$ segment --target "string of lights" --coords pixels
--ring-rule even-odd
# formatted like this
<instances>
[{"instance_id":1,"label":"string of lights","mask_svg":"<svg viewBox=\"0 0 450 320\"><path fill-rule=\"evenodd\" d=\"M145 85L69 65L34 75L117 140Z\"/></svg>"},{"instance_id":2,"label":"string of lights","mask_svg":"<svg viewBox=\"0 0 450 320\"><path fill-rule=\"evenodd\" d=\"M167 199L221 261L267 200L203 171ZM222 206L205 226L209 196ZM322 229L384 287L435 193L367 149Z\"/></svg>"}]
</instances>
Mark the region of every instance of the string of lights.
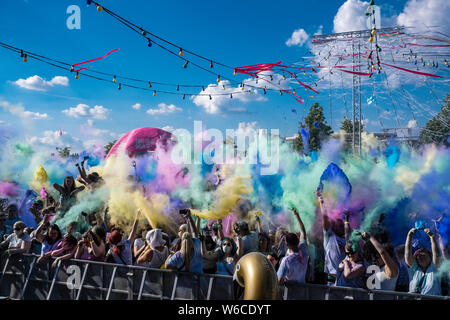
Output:
<instances>
[{"instance_id":1,"label":"string of lights","mask_svg":"<svg viewBox=\"0 0 450 320\"><path fill-rule=\"evenodd\" d=\"M87 0L87 5L94 4L99 12L105 12L125 26L136 33L144 37L147 41L147 45L150 47L154 44L172 55L184 61L183 67L187 68L189 64L216 76L218 84L222 80L226 80L230 82L230 84L238 85L242 87L244 83L232 79L213 71L214 65L218 65L228 69L234 70L234 75L236 75L236 68L230 66L213 59L205 57L190 50L184 49L185 47L174 43L162 37L155 34L112 11L105 7L97 1ZM186 53L194 56L204 61L209 63L209 69L199 64L194 62L190 59L187 59L185 55ZM245 86L255 89L264 89L264 92L269 91L280 91L286 90L282 88L273 88L265 86L264 88L246 83ZM268 81L268 75L259 75L258 78L265 79ZM171 49L155 40L155 38L173 48ZM314 69L311 67L297 68L298 69L302 69L305 75L305 69ZM292 92L299 88L293 88ZM178 53L174 51L178 49ZM290 79L294 77L291 76Z\"/></svg>"},{"instance_id":2,"label":"string of lights","mask_svg":"<svg viewBox=\"0 0 450 320\"><path fill-rule=\"evenodd\" d=\"M184 100L185 97L202 96L209 96L210 99L215 96L228 96L233 97L233 95L246 93L251 94L251 90L244 90L222 93L194 93L178 91L171 91L156 89L152 88L151 82L148 87L142 87L123 82L119 82L117 87L119 91L124 87L152 91L154 97L158 93L177 95L182 96ZM68 63L41 55L36 53L18 48L2 42L0 42L0 47L4 48L15 53L19 53L24 62L28 62L28 59L33 59L45 63L49 65L69 72L73 72L72 65ZM83 72L76 72L75 78L78 79L80 75L101 81L117 84L117 76L108 79L93 75L88 73L94 73L106 75L112 75L110 74L90 69ZM135 81L141 81L143 80L133 79ZM130 80L133 78L127 78Z\"/></svg>"}]
</instances>

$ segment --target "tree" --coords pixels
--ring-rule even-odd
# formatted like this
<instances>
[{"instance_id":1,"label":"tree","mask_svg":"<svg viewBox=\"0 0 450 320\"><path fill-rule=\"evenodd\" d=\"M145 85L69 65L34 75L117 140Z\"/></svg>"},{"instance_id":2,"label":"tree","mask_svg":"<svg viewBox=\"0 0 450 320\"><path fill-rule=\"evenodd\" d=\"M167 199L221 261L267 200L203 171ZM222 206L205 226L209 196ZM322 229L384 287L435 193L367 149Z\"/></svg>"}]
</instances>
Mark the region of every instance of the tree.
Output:
<instances>
[{"instance_id":1,"label":"tree","mask_svg":"<svg viewBox=\"0 0 450 320\"><path fill-rule=\"evenodd\" d=\"M305 117L304 122L299 123L300 128L304 128L305 130L309 131L309 138L308 142L310 150L318 151L320 149L322 141L332 134L332 128L326 124L325 117L323 111L323 107L316 102L310 108L309 114ZM301 134L299 133L298 137L294 140L293 145L294 149L299 152L303 152L304 145Z\"/></svg>"},{"instance_id":2,"label":"tree","mask_svg":"<svg viewBox=\"0 0 450 320\"><path fill-rule=\"evenodd\" d=\"M424 129L421 131L419 141L423 144L434 143L438 145L444 145L449 146L450 126L450 94L447 93L446 97L444 99L444 106L441 107L441 111L434 117L428 121Z\"/></svg>"},{"instance_id":3,"label":"tree","mask_svg":"<svg viewBox=\"0 0 450 320\"><path fill-rule=\"evenodd\" d=\"M58 153L59 151L59 156L62 158L68 158L70 155L70 147L64 147L64 148L59 150Z\"/></svg>"},{"instance_id":4,"label":"tree","mask_svg":"<svg viewBox=\"0 0 450 320\"><path fill-rule=\"evenodd\" d=\"M110 150L114 145L117 141L118 140L114 140L114 141L109 142L104 146L105 154L106 155L108 154Z\"/></svg>"},{"instance_id":5,"label":"tree","mask_svg":"<svg viewBox=\"0 0 450 320\"><path fill-rule=\"evenodd\" d=\"M347 133L353 133L353 121L348 118L344 117L344 119L342 123L341 124L341 128L339 128ZM355 131L356 132L358 132L359 124L359 122L356 122ZM361 131L365 130L364 129L364 125L362 122Z\"/></svg>"}]
</instances>

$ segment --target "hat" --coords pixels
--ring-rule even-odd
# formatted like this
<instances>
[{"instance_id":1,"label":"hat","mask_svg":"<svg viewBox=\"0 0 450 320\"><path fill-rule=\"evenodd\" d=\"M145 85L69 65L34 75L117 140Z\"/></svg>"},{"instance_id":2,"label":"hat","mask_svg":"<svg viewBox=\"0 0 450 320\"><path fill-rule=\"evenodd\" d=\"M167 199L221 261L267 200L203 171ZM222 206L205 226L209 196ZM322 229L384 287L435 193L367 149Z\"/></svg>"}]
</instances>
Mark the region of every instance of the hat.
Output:
<instances>
[{"instance_id":1,"label":"hat","mask_svg":"<svg viewBox=\"0 0 450 320\"><path fill-rule=\"evenodd\" d=\"M418 249L414 252L413 257L416 258L419 254L423 252L426 253L431 256L431 255L430 251L426 248L420 248Z\"/></svg>"},{"instance_id":2,"label":"hat","mask_svg":"<svg viewBox=\"0 0 450 320\"><path fill-rule=\"evenodd\" d=\"M163 234L161 230L162 229L153 229L149 231L146 236L146 240L151 249L155 249L155 248L163 245L167 242L162 238Z\"/></svg>"},{"instance_id":3,"label":"hat","mask_svg":"<svg viewBox=\"0 0 450 320\"><path fill-rule=\"evenodd\" d=\"M115 230L110 234L109 238L109 242L114 245L118 245L121 241L122 240L122 236L119 230Z\"/></svg>"}]
</instances>

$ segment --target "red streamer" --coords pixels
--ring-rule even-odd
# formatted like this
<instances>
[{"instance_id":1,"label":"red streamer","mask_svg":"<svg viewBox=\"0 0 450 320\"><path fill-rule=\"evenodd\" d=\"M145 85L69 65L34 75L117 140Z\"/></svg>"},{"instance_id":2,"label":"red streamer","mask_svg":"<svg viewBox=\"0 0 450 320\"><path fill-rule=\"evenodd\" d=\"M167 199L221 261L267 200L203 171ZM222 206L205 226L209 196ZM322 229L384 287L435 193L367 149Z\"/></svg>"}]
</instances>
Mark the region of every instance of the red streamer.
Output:
<instances>
[{"instance_id":1,"label":"red streamer","mask_svg":"<svg viewBox=\"0 0 450 320\"><path fill-rule=\"evenodd\" d=\"M405 44L413 46L426 47L450 47L450 45L429 45L419 44L411 43L407 43Z\"/></svg>"},{"instance_id":2,"label":"red streamer","mask_svg":"<svg viewBox=\"0 0 450 320\"><path fill-rule=\"evenodd\" d=\"M93 59L86 61L78 63L71 65L74 66L79 65L91 62L99 60L104 58L113 52L120 50L120 48L112 50L103 56L98 58Z\"/></svg>"},{"instance_id":3,"label":"red streamer","mask_svg":"<svg viewBox=\"0 0 450 320\"><path fill-rule=\"evenodd\" d=\"M381 64L398 69L404 71L409 72L415 74L427 76L433 77L444 78L450 78L450 77L445 77L433 74L416 71L408 69L403 68L396 66L384 63L381 63Z\"/></svg>"},{"instance_id":4,"label":"red streamer","mask_svg":"<svg viewBox=\"0 0 450 320\"><path fill-rule=\"evenodd\" d=\"M263 71L280 71L289 73L298 83L304 87L313 91L318 94L321 94L313 88L303 83L297 78L296 74L287 69L296 69L305 70L306 68L286 66L281 64L281 61L274 63L259 64L244 66L235 68L235 72L245 74L252 77L259 78L258 74ZM299 102L303 104L304 100L294 92L279 88L281 89L279 90L293 96ZM277 86L274 83L266 79L262 78L262 80L267 82L275 86ZM307 69L312 69L313 72L318 73L313 67L309 68Z\"/></svg>"}]
</instances>

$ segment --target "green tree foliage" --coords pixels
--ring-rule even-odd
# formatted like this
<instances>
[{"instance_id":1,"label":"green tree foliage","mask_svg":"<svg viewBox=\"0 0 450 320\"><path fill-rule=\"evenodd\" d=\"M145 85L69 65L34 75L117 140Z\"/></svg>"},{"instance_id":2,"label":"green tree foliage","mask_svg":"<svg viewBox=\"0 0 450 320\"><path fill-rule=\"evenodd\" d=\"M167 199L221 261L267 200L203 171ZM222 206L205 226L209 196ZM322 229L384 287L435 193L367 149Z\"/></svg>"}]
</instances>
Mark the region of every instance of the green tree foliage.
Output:
<instances>
[{"instance_id":1,"label":"green tree foliage","mask_svg":"<svg viewBox=\"0 0 450 320\"><path fill-rule=\"evenodd\" d=\"M114 145L117 141L118 140L113 140L115 141L112 141L108 143L104 146L105 154L106 155L108 154L110 150Z\"/></svg>"},{"instance_id":2,"label":"green tree foliage","mask_svg":"<svg viewBox=\"0 0 450 320\"><path fill-rule=\"evenodd\" d=\"M348 118L344 117L344 119L342 123L341 124L341 128L339 128L347 133L353 133L353 121ZM359 122L356 122L356 131L354 132L358 132L359 124ZM362 131L364 131L364 124L362 124Z\"/></svg>"},{"instance_id":3,"label":"green tree foliage","mask_svg":"<svg viewBox=\"0 0 450 320\"><path fill-rule=\"evenodd\" d=\"M425 127L421 132L420 137L420 143L424 144L433 143L440 145L444 145L449 146L450 126L450 94L447 93L446 97L444 99L444 106L441 107L441 111L434 117L428 121Z\"/></svg>"},{"instance_id":4,"label":"green tree foliage","mask_svg":"<svg viewBox=\"0 0 450 320\"><path fill-rule=\"evenodd\" d=\"M59 149L59 156L62 158L68 158L70 155L70 147L63 147L65 148Z\"/></svg>"},{"instance_id":5,"label":"green tree foliage","mask_svg":"<svg viewBox=\"0 0 450 320\"><path fill-rule=\"evenodd\" d=\"M300 128L304 128L309 130L309 147L310 151L317 151L320 149L322 141L328 138L333 132L331 127L326 124L325 115L324 117L323 107L318 104L320 103L314 103L310 108L309 114L305 117L304 122L300 122L299 125ZM300 132L298 136L293 142L293 148L299 152L303 152L303 141Z\"/></svg>"}]
</instances>

